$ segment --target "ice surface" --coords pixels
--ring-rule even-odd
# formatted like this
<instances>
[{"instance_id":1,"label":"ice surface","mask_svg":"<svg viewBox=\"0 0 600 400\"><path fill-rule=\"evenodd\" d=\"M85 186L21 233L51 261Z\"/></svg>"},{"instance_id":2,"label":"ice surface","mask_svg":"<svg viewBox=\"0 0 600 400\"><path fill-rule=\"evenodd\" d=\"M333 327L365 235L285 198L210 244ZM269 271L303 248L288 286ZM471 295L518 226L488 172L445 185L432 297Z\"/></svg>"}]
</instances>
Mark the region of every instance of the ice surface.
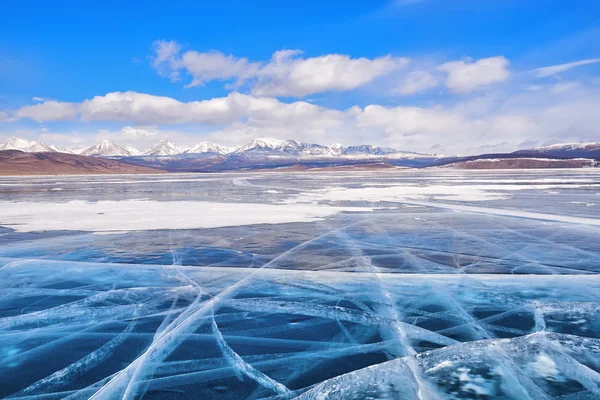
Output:
<instances>
[{"instance_id":1,"label":"ice surface","mask_svg":"<svg viewBox=\"0 0 600 400\"><path fill-rule=\"evenodd\" d=\"M179 175L171 177L0 178L0 397L26 399L238 399L467 399L600 399L600 244L598 176L588 171L502 173L450 171L410 172L339 174L267 174ZM64 217L49 215L55 209L65 209ZM95 226L115 234L97 235ZM218 215L217 206L229 211Z\"/></svg>"}]
</instances>

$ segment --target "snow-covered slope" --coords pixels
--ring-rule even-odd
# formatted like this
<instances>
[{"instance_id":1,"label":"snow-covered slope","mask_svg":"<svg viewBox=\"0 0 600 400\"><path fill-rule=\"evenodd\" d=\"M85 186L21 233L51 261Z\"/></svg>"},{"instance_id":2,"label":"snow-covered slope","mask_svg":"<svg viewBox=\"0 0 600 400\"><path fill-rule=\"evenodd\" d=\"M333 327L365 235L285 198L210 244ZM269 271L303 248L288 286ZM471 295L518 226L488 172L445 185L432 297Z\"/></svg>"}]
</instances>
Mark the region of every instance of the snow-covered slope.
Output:
<instances>
[{"instance_id":1,"label":"snow-covered slope","mask_svg":"<svg viewBox=\"0 0 600 400\"><path fill-rule=\"evenodd\" d=\"M40 142L35 141L31 141L17 137L13 136L4 142L0 144L0 150L19 150L25 152L55 152L59 150Z\"/></svg>"},{"instance_id":2,"label":"snow-covered slope","mask_svg":"<svg viewBox=\"0 0 600 400\"><path fill-rule=\"evenodd\" d=\"M521 150L514 153L513 154L541 156L545 156L563 158L581 158L600 159L600 142L583 142L581 143L568 143L556 144L525 150Z\"/></svg>"},{"instance_id":3,"label":"snow-covered slope","mask_svg":"<svg viewBox=\"0 0 600 400\"><path fill-rule=\"evenodd\" d=\"M219 145L211 142L204 141L198 143L189 149L184 152L187 153L194 154L207 153L211 153L226 154L230 152L230 148Z\"/></svg>"},{"instance_id":4,"label":"snow-covered slope","mask_svg":"<svg viewBox=\"0 0 600 400\"><path fill-rule=\"evenodd\" d=\"M532 149L533 150L543 151L556 150L596 150L600 149L600 142L583 142L579 143L562 143L539 147Z\"/></svg>"},{"instance_id":5,"label":"snow-covered slope","mask_svg":"<svg viewBox=\"0 0 600 400\"><path fill-rule=\"evenodd\" d=\"M272 138L257 138L236 150L236 153L242 153L250 151L261 151L268 150L266 151L281 150L286 147L289 148L294 147L297 142L293 141L288 141Z\"/></svg>"},{"instance_id":6,"label":"snow-covered slope","mask_svg":"<svg viewBox=\"0 0 600 400\"><path fill-rule=\"evenodd\" d=\"M384 155L396 153L399 151L389 148L384 148L371 145L358 145L356 146L349 146L343 149L343 154L348 155Z\"/></svg>"},{"instance_id":7,"label":"snow-covered slope","mask_svg":"<svg viewBox=\"0 0 600 400\"><path fill-rule=\"evenodd\" d=\"M547 168L591 168L596 167L598 163L595 160L582 158L563 159L541 158L492 158L490 159L478 159L453 163L444 166L444 168L471 169L524 169Z\"/></svg>"},{"instance_id":8,"label":"snow-covered slope","mask_svg":"<svg viewBox=\"0 0 600 400\"><path fill-rule=\"evenodd\" d=\"M181 154L185 152L188 149L178 145L171 141L167 140L161 140L155 145L150 148L143 153L143 155L150 156L169 156Z\"/></svg>"},{"instance_id":9,"label":"snow-covered slope","mask_svg":"<svg viewBox=\"0 0 600 400\"><path fill-rule=\"evenodd\" d=\"M64 149L64 153L65 152L69 154L81 155L81 153L87 149L89 148L87 147L79 147L77 148L70 148Z\"/></svg>"},{"instance_id":10,"label":"snow-covered slope","mask_svg":"<svg viewBox=\"0 0 600 400\"><path fill-rule=\"evenodd\" d=\"M342 144L338 143L334 143L328 146L328 147L332 153L332 154L337 155L341 154L345 149L345 148Z\"/></svg>"},{"instance_id":11,"label":"snow-covered slope","mask_svg":"<svg viewBox=\"0 0 600 400\"><path fill-rule=\"evenodd\" d=\"M58 147L54 145L48 145L49 148L53 151L63 153L72 154L76 154L71 151L71 150Z\"/></svg>"},{"instance_id":12,"label":"snow-covered slope","mask_svg":"<svg viewBox=\"0 0 600 400\"><path fill-rule=\"evenodd\" d=\"M103 140L96 144L85 149L78 154L88 156L113 157L126 156L131 156L139 154L139 150L129 147L122 146L110 140Z\"/></svg>"}]
</instances>

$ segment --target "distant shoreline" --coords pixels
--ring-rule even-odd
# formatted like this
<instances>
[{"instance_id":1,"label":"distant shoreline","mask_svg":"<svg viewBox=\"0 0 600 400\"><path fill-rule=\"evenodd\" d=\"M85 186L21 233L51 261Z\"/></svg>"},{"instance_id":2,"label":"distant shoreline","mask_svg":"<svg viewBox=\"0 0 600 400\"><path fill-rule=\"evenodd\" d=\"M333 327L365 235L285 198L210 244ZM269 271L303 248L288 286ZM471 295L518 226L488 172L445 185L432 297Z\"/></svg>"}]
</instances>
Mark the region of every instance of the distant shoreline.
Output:
<instances>
[{"instance_id":1,"label":"distant shoreline","mask_svg":"<svg viewBox=\"0 0 600 400\"><path fill-rule=\"evenodd\" d=\"M443 171L484 172L489 171L502 172L533 171L580 170L591 171L600 173L600 168L576 167L554 167L546 168L542 167L534 168L467 168L449 167L445 166L443 167L411 168L403 167L398 167L383 169L360 168L348 169L335 168L325 169L321 168L309 169L280 169L276 168L266 169L250 169L210 171L177 171L139 172L135 173L127 172L105 173L34 173L8 174L0 172L0 178L21 177L33 178L37 177L41 178L54 177L74 177L79 176L83 177L96 176L143 176L166 175L199 175L204 174L209 175L246 174L255 174L266 173L275 174L280 173L284 174L321 173L325 172L342 174L356 172L366 172L381 173L407 171L425 171L429 172L438 171Z\"/></svg>"}]
</instances>

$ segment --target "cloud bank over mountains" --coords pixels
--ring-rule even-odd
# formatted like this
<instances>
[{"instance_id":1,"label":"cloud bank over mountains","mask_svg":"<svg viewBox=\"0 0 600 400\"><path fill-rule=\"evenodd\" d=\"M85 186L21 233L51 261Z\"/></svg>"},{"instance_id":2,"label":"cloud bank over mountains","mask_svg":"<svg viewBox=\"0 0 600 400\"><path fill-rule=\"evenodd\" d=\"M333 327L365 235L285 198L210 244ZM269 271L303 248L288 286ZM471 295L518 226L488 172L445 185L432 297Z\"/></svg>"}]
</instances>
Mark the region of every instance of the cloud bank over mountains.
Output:
<instances>
[{"instance_id":1,"label":"cloud bank over mountains","mask_svg":"<svg viewBox=\"0 0 600 400\"><path fill-rule=\"evenodd\" d=\"M115 91L76 101L34 98L35 104L0 111L0 122L31 121L40 123L40 130L32 129L24 133L39 139L48 139L66 147L88 145L98 140L109 139L140 147L158 139L170 139L191 145L202 139L237 145L259 136L296 139L309 142L371 143L413 151L428 152L464 153L482 151L510 151L529 146L563 141L589 141L596 137L600 118L595 110L600 102L600 85L597 80L586 85L577 80L565 80L561 76L573 70L598 63L600 59L589 59L528 70L516 70L508 59L500 55L476 59L466 58L433 63L389 54L371 58L332 54L309 57L299 50L278 50L267 60L254 60L213 50L203 51L189 49L174 41L158 40L152 45L149 63L158 75L193 91L204 85L218 83L230 91L226 96L184 101L171 97L131 91ZM317 104L306 96L357 91L376 92L385 102L360 104L342 108ZM46 127L54 123L76 124L82 131L64 132ZM438 94L425 103L419 99L430 93Z\"/></svg>"}]
</instances>

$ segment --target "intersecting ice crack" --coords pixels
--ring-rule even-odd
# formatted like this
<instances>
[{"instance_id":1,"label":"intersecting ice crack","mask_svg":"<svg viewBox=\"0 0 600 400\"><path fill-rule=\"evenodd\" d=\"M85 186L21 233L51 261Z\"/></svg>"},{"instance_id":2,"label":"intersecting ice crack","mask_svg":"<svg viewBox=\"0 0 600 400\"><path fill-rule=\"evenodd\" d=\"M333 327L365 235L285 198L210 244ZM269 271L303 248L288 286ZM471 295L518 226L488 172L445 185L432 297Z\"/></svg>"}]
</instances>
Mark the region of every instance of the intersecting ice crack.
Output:
<instances>
[{"instance_id":1,"label":"intersecting ice crack","mask_svg":"<svg viewBox=\"0 0 600 400\"><path fill-rule=\"evenodd\" d=\"M218 305L220 300L234 294L240 287L253 279L259 269L251 273L198 307L181 321L175 321L171 324L172 328L166 328L165 333L159 336L158 340L154 341L146 351L92 395L89 399L100 398L119 398L130 399L138 393L137 382L147 375L151 375L152 370L169 356L182 342L185 338L185 334L197 329L204 322L203 318L209 311L214 313L214 308ZM338 230L335 230L303 243L283 253L261 267L261 269L271 266L294 251L304 248L313 242Z\"/></svg>"},{"instance_id":2,"label":"intersecting ice crack","mask_svg":"<svg viewBox=\"0 0 600 400\"><path fill-rule=\"evenodd\" d=\"M234 369L239 379L242 380L242 374L247 376L253 379L266 388L271 390L280 395L288 396L292 393L288 388L264 374L245 361L227 344L214 319L214 315L213 314L212 323L212 328L220 348L226 358Z\"/></svg>"}]
</instances>

